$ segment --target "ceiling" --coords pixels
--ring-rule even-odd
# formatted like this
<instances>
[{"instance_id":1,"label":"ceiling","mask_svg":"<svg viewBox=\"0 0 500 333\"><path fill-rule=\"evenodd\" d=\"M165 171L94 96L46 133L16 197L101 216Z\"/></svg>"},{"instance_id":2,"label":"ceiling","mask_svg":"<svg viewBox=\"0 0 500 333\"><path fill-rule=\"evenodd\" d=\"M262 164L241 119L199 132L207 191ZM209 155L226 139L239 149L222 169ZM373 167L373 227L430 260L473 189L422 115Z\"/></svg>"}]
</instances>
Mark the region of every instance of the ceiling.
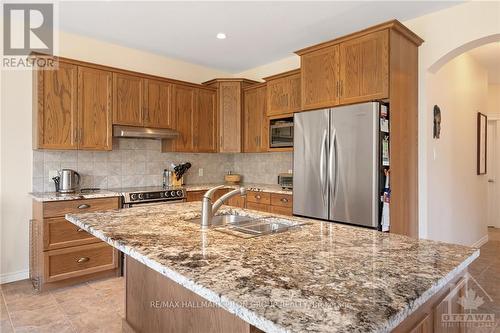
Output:
<instances>
[{"instance_id":1,"label":"ceiling","mask_svg":"<svg viewBox=\"0 0 500 333\"><path fill-rule=\"evenodd\" d=\"M490 84L500 84L500 42L496 42L494 43L490 43L476 48L468 52L488 71L488 80Z\"/></svg>"},{"instance_id":2,"label":"ceiling","mask_svg":"<svg viewBox=\"0 0 500 333\"><path fill-rule=\"evenodd\" d=\"M60 29L71 32L122 45L179 59L232 73L236 73L289 56L296 50L395 18L403 21L454 5L459 2L441 1L395 1L379 2L375 1L309 2L240 2L236 1L228 2L106 1L66 1L59 4ZM223 31L228 37L224 40L218 40L215 35Z\"/></svg>"}]
</instances>

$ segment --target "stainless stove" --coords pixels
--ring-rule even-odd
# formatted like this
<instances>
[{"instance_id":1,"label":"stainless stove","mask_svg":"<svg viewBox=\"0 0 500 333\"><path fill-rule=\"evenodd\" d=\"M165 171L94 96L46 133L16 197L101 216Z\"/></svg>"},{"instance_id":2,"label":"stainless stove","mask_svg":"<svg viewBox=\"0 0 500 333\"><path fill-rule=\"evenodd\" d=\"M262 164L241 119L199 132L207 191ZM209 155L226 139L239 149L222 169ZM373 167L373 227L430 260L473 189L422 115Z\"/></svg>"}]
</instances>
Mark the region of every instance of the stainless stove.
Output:
<instances>
[{"instance_id":1,"label":"stainless stove","mask_svg":"<svg viewBox=\"0 0 500 333\"><path fill-rule=\"evenodd\" d=\"M168 187L164 188L160 186L156 187L140 187L122 188L120 191L122 195L122 208L128 208L141 205L150 205L164 203L178 203L186 201L186 190L182 187Z\"/></svg>"}]
</instances>

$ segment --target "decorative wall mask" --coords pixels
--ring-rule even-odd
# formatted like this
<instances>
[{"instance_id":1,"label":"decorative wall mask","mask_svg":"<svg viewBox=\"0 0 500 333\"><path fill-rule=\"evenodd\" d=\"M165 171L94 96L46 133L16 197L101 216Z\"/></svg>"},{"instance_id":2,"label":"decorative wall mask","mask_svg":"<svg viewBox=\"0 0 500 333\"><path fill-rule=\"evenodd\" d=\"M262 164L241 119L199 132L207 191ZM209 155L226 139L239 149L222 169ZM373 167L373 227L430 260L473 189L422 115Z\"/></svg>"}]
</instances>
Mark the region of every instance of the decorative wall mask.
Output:
<instances>
[{"instance_id":1,"label":"decorative wall mask","mask_svg":"<svg viewBox=\"0 0 500 333\"><path fill-rule=\"evenodd\" d=\"M441 126L441 111L439 107L440 106L434 105L433 112L434 125L433 128L433 137L434 139L438 139L440 138Z\"/></svg>"}]
</instances>

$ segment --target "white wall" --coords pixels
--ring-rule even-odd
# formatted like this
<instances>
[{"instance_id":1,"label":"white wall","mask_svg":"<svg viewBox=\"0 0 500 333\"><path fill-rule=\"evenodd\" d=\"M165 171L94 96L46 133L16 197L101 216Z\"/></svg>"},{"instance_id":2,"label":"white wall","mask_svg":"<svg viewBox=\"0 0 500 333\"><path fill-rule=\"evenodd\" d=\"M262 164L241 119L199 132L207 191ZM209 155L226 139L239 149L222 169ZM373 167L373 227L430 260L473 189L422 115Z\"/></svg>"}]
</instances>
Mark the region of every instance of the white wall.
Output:
<instances>
[{"instance_id":1,"label":"white wall","mask_svg":"<svg viewBox=\"0 0 500 333\"><path fill-rule=\"evenodd\" d=\"M496 114L494 115L500 116L500 85L498 84L490 84L488 88L488 105L487 112L491 114Z\"/></svg>"},{"instance_id":2,"label":"white wall","mask_svg":"<svg viewBox=\"0 0 500 333\"><path fill-rule=\"evenodd\" d=\"M31 71L2 71L1 80L1 175L0 188L1 192L0 263L0 283L24 278L28 276L29 243L28 222L31 217L31 201L28 195L32 187L32 86ZM59 52L61 56L162 76L199 83L217 77L227 77L231 74L145 52L62 32L59 37Z\"/></svg>"},{"instance_id":3,"label":"white wall","mask_svg":"<svg viewBox=\"0 0 500 333\"><path fill-rule=\"evenodd\" d=\"M487 235L487 176L476 176L477 138L477 112L485 113L487 108L488 82L488 73L473 57L466 53L452 60L444 66L435 74L428 73L426 80L427 98L428 102L427 109L431 110L436 103L440 108L442 118L440 139L433 139L430 143L427 160L428 160L428 232L429 238L449 242L470 245L475 243ZM432 138L432 129L430 125L425 136Z\"/></svg>"}]
</instances>

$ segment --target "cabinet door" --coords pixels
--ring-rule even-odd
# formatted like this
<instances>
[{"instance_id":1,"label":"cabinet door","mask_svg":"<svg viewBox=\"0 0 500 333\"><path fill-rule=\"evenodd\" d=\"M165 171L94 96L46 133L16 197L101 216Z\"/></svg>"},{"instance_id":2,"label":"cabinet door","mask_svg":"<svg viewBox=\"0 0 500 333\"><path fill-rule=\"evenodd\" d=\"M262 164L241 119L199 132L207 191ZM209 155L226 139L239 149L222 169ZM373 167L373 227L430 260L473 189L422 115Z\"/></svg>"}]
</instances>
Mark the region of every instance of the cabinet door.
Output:
<instances>
[{"instance_id":1,"label":"cabinet door","mask_svg":"<svg viewBox=\"0 0 500 333\"><path fill-rule=\"evenodd\" d=\"M148 127L159 128L173 128L174 121L171 109L172 89L172 84L167 82L152 80L146 80L145 84L146 98L145 104L144 125Z\"/></svg>"},{"instance_id":2,"label":"cabinet door","mask_svg":"<svg viewBox=\"0 0 500 333\"><path fill-rule=\"evenodd\" d=\"M58 70L44 70L36 71L37 79L37 95L38 100L36 116L37 120L35 125L37 129L36 148L61 149L77 149L78 144L77 139L78 122L77 115L77 66L60 61Z\"/></svg>"},{"instance_id":3,"label":"cabinet door","mask_svg":"<svg viewBox=\"0 0 500 333\"><path fill-rule=\"evenodd\" d=\"M143 126L144 85L144 81L141 77L117 73L113 73L113 124L136 126Z\"/></svg>"},{"instance_id":4,"label":"cabinet door","mask_svg":"<svg viewBox=\"0 0 500 333\"><path fill-rule=\"evenodd\" d=\"M216 98L216 91L202 89L198 89L197 100L197 109L195 115L195 133L194 144L196 152L217 152L217 121Z\"/></svg>"},{"instance_id":5,"label":"cabinet door","mask_svg":"<svg viewBox=\"0 0 500 333\"><path fill-rule=\"evenodd\" d=\"M112 113L111 109L112 103L112 77L111 72L97 69L82 67L78 67L78 95L79 138L79 149L98 150L111 150L112 146Z\"/></svg>"},{"instance_id":6,"label":"cabinet door","mask_svg":"<svg viewBox=\"0 0 500 333\"><path fill-rule=\"evenodd\" d=\"M219 149L220 152L241 152L241 82L221 82L219 85L219 138L220 136Z\"/></svg>"},{"instance_id":7,"label":"cabinet door","mask_svg":"<svg viewBox=\"0 0 500 333\"><path fill-rule=\"evenodd\" d=\"M282 114L287 113L290 108L290 98L289 79L286 77L281 77L283 78L274 79L267 82L268 102L268 106L267 115L269 116Z\"/></svg>"},{"instance_id":8,"label":"cabinet door","mask_svg":"<svg viewBox=\"0 0 500 333\"><path fill-rule=\"evenodd\" d=\"M174 149L175 151L184 152L192 152L194 149L194 117L196 109L196 89L190 86L176 85L173 86L173 98L172 109L174 114L176 126L176 130L180 133L180 137L175 140Z\"/></svg>"},{"instance_id":9,"label":"cabinet door","mask_svg":"<svg viewBox=\"0 0 500 333\"><path fill-rule=\"evenodd\" d=\"M302 74L298 73L288 77L289 100L289 108L288 113L297 112L301 111L301 75Z\"/></svg>"},{"instance_id":10,"label":"cabinet door","mask_svg":"<svg viewBox=\"0 0 500 333\"><path fill-rule=\"evenodd\" d=\"M339 52L339 45L334 45L329 47L324 48L305 54L301 56L301 92L302 110L315 109L334 106L339 103L338 96L338 88L339 76L338 72Z\"/></svg>"},{"instance_id":11,"label":"cabinet door","mask_svg":"<svg viewBox=\"0 0 500 333\"><path fill-rule=\"evenodd\" d=\"M446 296L435 306L434 311L434 328L433 332L438 333L460 333L464 332L464 328L460 326L458 322L451 323L443 321L443 315L452 314L464 314L464 309L458 303L459 298L465 296L466 282L465 278L463 278L457 282Z\"/></svg>"},{"instance_id":12,"label":"cabinet door","mask_svg":"<svg viewBox=\"0 0 500 333\"><path fill-rule=\"evenodd\" d=\"M343 104L381 99L388 97L388 79L389 53L388 30L384 30L341 43L340 46L340 103Z\"/></svg>"},{"instance_id":13,"label":"cabinet door","mask_svg":"<svg viewBox=\"0 0 500 333\"><path fill-rule=\"evenodd\" d=\"M266 86L247 90L244 92L243 123L243 152L258 152L267 151L268 141L266 109L267 103Z\"/></svg>"}]
</instances>

